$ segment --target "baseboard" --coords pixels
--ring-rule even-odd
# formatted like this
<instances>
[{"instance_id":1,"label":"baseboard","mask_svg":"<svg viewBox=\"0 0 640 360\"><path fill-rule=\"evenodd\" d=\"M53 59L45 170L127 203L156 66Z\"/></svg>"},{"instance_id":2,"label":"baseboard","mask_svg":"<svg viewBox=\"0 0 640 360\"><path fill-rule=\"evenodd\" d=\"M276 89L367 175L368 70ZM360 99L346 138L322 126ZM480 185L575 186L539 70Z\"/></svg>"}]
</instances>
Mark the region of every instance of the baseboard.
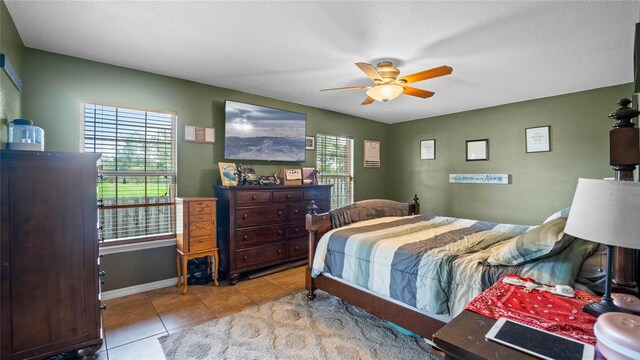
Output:
<instances>
[{"instance_id":1,"label":"baseboard","mask_svg":"<svg viewBox=\"0 0 640 360\"><path fill-rule=\"evenodd\" d=\"M176 278L172 278L149 283L142 284L129 287L123 288L107 291L101 293L101 300L108 300L125 296L144 292L166 287L171 286L175 286L177 283L177 276Z\"/></svg>"}]
</instances>

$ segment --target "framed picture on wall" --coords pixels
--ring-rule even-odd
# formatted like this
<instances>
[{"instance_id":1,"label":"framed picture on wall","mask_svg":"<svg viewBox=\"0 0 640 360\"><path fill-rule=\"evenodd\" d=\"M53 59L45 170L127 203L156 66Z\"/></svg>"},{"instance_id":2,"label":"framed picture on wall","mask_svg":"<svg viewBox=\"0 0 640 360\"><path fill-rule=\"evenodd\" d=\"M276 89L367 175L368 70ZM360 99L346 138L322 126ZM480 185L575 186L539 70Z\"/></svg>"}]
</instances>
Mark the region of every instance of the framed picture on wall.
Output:
<instances>
[{"instance_id":1,"label":"framed picture on wall","mask_svg":"<svg viewBox=\"0 0 640 360\"><path fill-rule=\"evenodd\" d=\"M525 128L526 146L526 153L545 152L550 152L550 126L541 126L539 127Z\"/></svg>"},{"instance_id":2,"label":"framed picture on wall","mask_svg":"<svg viewBox=\"0 0 640 360\"><path fill-rule=\"evenodd\" d=\"M466 161L485 161L489 159L488 143L488 139L480 139L476 140L466 140Z\"/></svg>"},{"instance_id":3,"label":"framed picture on wall","mask_svg":"<svg viewBox=\"0 0 640 360\"><path fill-rule=\"evenodd\" d=\"M315 150L315 137L311 136L306 136L305 139L305 150Z\"/></svg>"},{"instance_id":4,"label":"framed picture on wall","mask_svg":"<svg viewBox=\"0 0 640 360\"><path fill-rule=\"evenodd\" d=\"M423 160L431 160L435 159L436 155L435 139L428 139L426 140L421 140L420 143L420 159Z\"/></svg>"}]
</instances>

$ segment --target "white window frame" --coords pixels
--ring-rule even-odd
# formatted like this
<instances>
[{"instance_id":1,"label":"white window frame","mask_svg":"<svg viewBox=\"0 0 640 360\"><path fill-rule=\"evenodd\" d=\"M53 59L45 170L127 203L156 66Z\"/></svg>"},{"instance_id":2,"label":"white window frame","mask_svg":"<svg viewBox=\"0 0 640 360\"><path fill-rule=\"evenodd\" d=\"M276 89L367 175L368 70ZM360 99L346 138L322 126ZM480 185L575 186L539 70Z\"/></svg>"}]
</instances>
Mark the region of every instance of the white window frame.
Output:
<instances>
[{"instance_id":1,"label":"white window frame","mask_svg":"<svg viewBox=\"0 0 640 360\"><path fill-rule=\"evenodd\" d=\"M112 210L116 213L128 209L137 209L144 212L143 221L146 226L149 222L149 211L157 211L163 213L162 220L157 221L157 226L161 227L163 231L149 231L148 227L144 226L144 234L138 234L131 236L121 236L103 239L100 246L124 246L139 243L164 243L168 239L175 242L175 201L177 185L177 115L172 112L145 110L87 102L81 104L80 145L80 152L105 152L99 166L98 192L100 236L109 233L105 226L103 214L108 210ZM145 124L139 127L144 131L144 141L132 141L144 145L144 154L143 159L149 159L147 145L155 143L149 140L154 115L163 121L163 129L167 128L166 120L170 118L170 131L169 136L164 136L163 145L169 144L166 139L170 138L170 148L163 148L163 156L169 156L168 161L160 162L169 167L165 170L153 170L147 169L147 160L144 161L144 169L128 170L108 169L109 165L106 154L110 152L117 153L112 146L108 145L103 146L96 144L95 137L88 136L85 126L88 118L86 112L87 106L105 109L117 109L117 111L129 111L139 113L144 113ZM144 200L134 205L128 204L118 204L117 199L115 205L106 205L102 202L100 181L106 177L116 178L115 184L119 183L118 177L144 178ZM155 178L159 179L164 178L168 187L167 194L159 197L148 194L148 178ZM115 137L109 137L113 132L104 136L109 140L118 142L118 130L115 130ZM94 141L92 146L87 144L88 139ZM142 231L143 226L138 226L138 232ZM123 231L119 229L115 233L122 233ZM167 131L162 131L165 135ZM159 139L156 143L161 143Z\"/></svg>"},{"instance_id":2,"label":"white window frame","mask_svg":"<svg viewBox=\"0 0 640 360\"><path fill-rule=\"evenodd\" d=\"M321 184L333 184L331 191L331 209L333 209L354 203L354 140L350 137L319 133L316 140L316 166L319 172L317 181ZM347 153L341 152L331 153L332 150L327 148L328 142L334 142L334 150L345 150Z\"/></svg>"}]
</instances>

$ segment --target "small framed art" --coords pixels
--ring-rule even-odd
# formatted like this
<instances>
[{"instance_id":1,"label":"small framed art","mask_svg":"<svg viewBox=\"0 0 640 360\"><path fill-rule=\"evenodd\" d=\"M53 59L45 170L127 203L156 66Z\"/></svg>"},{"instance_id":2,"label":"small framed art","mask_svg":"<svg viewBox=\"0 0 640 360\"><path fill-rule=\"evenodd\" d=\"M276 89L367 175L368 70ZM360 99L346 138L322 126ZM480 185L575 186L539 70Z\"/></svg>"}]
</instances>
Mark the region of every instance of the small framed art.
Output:
<instances>
[{"instance_id":1,"label":"small framed art","mask_svg":"<svg viewBox=\"0 0 640 360\"><path fill-rule=\"evenodd\" d=\"M206 143L215 143L215 128L207 128L203 127L195 126L184 125L183 130L183 142Z\"/></svg>"},{"instance_id":2,"label":"small framed art","mask_svg":"<svg viewBox=\"0 0 640 360\"><path fill-rule=\"evenodd\" d=\"M476 140L466 140L466 161L485 161L489 159L488 139L480 139Z\"/></svg>"},{"instance_id":3,"label":"small framed art","mask_svg":"<svg viewBox=\"0 0 640 360\"><path fill-rule=\"evenodd\" d=\"M526 146L526 153L545 152L550 152L550 126L541 126L539 127L525 128Z\"/></svg>"},{"instance_id":4,"label":"small framed art","mask_svg":"<svg viewBox=\"0 0 640 360\"><path fill-rule=\"evenodd\" d=\"M284 177L283 175L284 181L284 185L301 185L302 183L302 170L299 168L295 169L283 169Z\"/></svg>"},{"instance_id":5,"label":"small framed art","mask_svg":"<svg viewBox=\"0 0 640 360\"><path fill-rule=\"evenodd\" d=\"M420 143L420 159L423 160L431 160L435 159L436 155L436 144L435 139L429 139L425 140L421 140Z\"/></svg>"},{"instance_id":6,"label":"small framed art","mask_svg":"<svg viewBox=\"0 0 640 360\"><path fill-rule=\"evenodd\" d=\"M221 181L223 186L234 186L238 184L237 169L235 163L218 162L221 177Z\"/></svg>"},{"instance_id":7,"label":"small framed art","mask_svg":"<svg viewBox=\"0 0 640 360\"><path fill-rule=\"evenodd\" d=\"M306 136L305 139L305 150L315 150L315 137L310 136Z\"/></svg>"}]
</instances>

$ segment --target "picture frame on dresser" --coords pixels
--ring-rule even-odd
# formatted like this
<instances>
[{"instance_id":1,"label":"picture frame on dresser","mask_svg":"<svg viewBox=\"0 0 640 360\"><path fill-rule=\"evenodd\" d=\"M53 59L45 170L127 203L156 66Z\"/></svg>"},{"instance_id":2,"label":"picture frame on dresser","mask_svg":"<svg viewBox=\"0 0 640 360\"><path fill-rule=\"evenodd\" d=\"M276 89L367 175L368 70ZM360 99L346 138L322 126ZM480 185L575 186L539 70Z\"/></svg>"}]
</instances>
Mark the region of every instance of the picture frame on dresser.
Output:
<instances>
[{"instance_id":1,"label":"picture frame on dresser","mask_svg":"<svg viewBox=\"0 0 640 360\"><path fill-rule=\"evenodd\" d=\"M221 177L221 181L222 185L227 186L234 186L238 184L237 169L235 163L219 162L218 164Z\"/></svg>"}]
</instances>

